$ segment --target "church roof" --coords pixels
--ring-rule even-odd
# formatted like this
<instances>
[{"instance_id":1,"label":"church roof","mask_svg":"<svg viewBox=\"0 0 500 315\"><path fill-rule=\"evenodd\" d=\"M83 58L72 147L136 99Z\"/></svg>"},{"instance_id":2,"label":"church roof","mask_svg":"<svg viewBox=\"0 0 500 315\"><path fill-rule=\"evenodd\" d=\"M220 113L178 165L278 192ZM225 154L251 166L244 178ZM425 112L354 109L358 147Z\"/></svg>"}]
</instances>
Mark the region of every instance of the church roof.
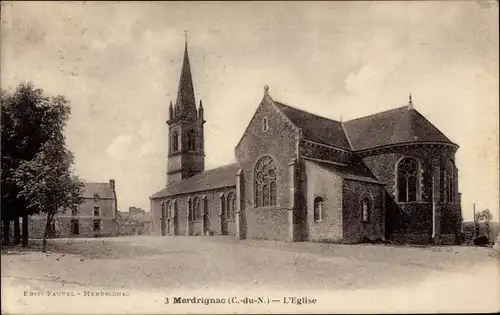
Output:
<instances>
[{"instance_id":1,"label":"church roof","mask_svg":"<svg viewBox=\"0 0 500 315\"><path fill-rule=\"evenodd\" d=\"M309 140L344 149L355 151L405 143L426 142L438 142L455 144L450 140L444 134L414 108L405 106L344 122L340 122L313 114L272 100L276 106L296 127L302 130L303 138Z\"/></svg>"},{"instance_id":2,"label":"church roof","mask_svg":"<svg viewBox=\"0 0 500 315\"><path fill-rule=\"evenodd\" d=\"M189 59L187 45L186 41L185 47L182 67L180 79L178 88L177 99L175 105L177 108L177 112L189 116L194 113L196 116L196 104L192 76L191 72Z\"/></svg>"},{"instance_id":3,"label":"church roof","mask_svg":"<svg viewBox=\"0 0 500 315\"><path fill-rule=\"evenodd\" d=\"M309 162L315 164L324 169L340 176L345 179L364 182L373 183L373 184L386 185L377 179L368 169L364 169L362 165L354 165L344 166L336 165L331 163L314 160L305 159Z\"/></svg>"},{"instance_id":4,"label":"church roof","mask_svg":"<svg viewBox=\"0 0 500 315\"><path fill-rule=\"evenodd\" d=\"M237 163L234 163L202 172L198 174L180 181L171 183L165 188L154 194L151 198L153 199L191 193L195 192L211 190L224 187L236 186L236 174L240 167Z\"/></svg>"},{"instance_id":5,"label":"church roof","mask_svg":"<svg viewBox=\"0 0 500 315\"><path fill-rule=\"evenodd\" d=\"M278 108L294 125L302 130L303 138L313 141L325 144L344 149L351 149L350 145L342 126L341 122L316 115L281 103L276 101L273 102Z\"/></svg>"},{"instance_id":6,"label":"church roof","mask_svg":"<svg viewBox=\"0 0 500 315\"><path fill-rule=\"evenodd\" d=\"M85 182L84 185L82 196L84 198L94 198L95 193L96 194L101 198L109 198L114 199L115 197L113 191L110 187L110 183L101 183Z\"/></svg>"},{"instance_id":7,"label":"church roof","mask_svg":"<svg viewBox=\"0 0 500 315\"><path fill-rule=\"evenodd\" d=\"M407 106L403 106L398 108L344 122L344 126L348 135L349 139L354 150L361 150L397 144L415 142L439 142L452 143L449 139L421 114L416 110Z\"/></svg>"}]
</instances>

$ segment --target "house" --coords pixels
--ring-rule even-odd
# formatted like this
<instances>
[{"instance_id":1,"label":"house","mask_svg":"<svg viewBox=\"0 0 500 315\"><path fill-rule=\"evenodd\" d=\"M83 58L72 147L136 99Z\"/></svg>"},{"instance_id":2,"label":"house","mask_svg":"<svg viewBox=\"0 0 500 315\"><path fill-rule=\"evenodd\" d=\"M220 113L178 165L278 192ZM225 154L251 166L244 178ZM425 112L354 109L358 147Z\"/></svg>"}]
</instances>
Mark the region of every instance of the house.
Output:
<instances>
[{"instance_id":1,"label":"house","mask_svg":"<svg viewBox=\"0 0 500 315\"><path fill-rule=\"evenodd\" d=\"M129 207L129 212L119 212L118 215L119 235L146 235L150 234L150 225L151 221L150 218L150 214L144 210L140 208L133 207Z\"/></svg>"},{"instance_id":2,"label":"house","mask_svg":"<svg viewBox=\"0 0 500 315\"><path fill-rule=\"evenodd\" d=\"M115 186L115 182L112 178L108 183L97 183L85 182L82 194L83 202L75 211L69 210L56 214L49 231L49 237L91 237L114 236L118 233L117 214L117 198ZM29 220L30 238L42 238L45 230L45 226L46 218L45 214L31 216Z\"/></svg>"},{"instance_id":3,"label":"house","mask_svg":"<svg viewBox=\"0 0 500 315\"><path fill-rule=\"evenodd\" d=\"M202 102L196 103L186 42L176 102L170 104L167 124L169 129L166 186L151 196L152 235L232 235L237 238L355 243L375 240L411 243L453 244L460 241L461 206L455 155L459 146L447 137L414 108L411 96L408 104L390 110L343 122L316 115L273 99L266 85L262 100L240 140L235 146L236 163L205 171L204 156L204 110Z\"/></svg>"}]
</instances>

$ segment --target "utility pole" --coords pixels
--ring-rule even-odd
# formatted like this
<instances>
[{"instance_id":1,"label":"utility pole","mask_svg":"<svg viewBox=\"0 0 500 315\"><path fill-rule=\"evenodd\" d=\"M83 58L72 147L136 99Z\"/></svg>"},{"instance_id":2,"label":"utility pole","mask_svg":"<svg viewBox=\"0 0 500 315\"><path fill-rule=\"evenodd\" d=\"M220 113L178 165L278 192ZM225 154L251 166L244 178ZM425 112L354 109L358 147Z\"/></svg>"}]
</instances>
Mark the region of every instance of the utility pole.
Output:
<instances>
[{"instance_id":1,"label":"utility pole","mask_svg":"<svg viewBox=\"0 0 500 315\"><path fill-rule=\"evenodd\" d=\"M435 187L435 178L436 177L432 176L432 242L435 243L436 229L436 201L435 194L436 196Z\"/></svg>"},{"instance_id":2,"label":"utility pole","mask_svg":"<svg viewBox=\"0 0 500 315\"><path fill-rule=\"evenodd\" d=\"M473 203L473 223L474 221L473 230L473 239L477 238L476 237L476 216L475 203Z\"/></svg>"}]
</instances>

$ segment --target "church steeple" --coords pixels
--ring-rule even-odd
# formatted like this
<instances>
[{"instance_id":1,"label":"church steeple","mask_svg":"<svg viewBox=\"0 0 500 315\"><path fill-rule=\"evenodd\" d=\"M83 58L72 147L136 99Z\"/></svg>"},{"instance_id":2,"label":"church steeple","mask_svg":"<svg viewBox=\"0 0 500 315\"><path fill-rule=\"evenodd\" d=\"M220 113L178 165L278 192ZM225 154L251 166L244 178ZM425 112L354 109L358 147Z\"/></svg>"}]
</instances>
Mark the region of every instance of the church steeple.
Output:
<instances>
[{"instance_id":1,"label":"church steeple","mask_svg":"<svg viewBox=\"0 0 500 315\"><path fill-rule=\"evenodd\" d=\"M188 52L187 37L187 32L185 32L186 36L185 41L185 45L183 61L181 73L179 83L176 103L175 104L177 115L181 115L185 117L196 118L196 104L193 85Z\"/></svg>"},{"instance_id":2,"label":"church steeple","mask_svg":"<svg viewBox=\"0 0 500 315\"><path fill-rule=\"evenodd\" d=\"M194 90L187 47L187 34L186 36L182 68L179 82L177 98L175 104L169 106L169 119L167 122L169 130L168 144L169 148L167 159L167 184L182 180L204 171L204 117L203 106L200 99L200 105L198 110L196 106Z\"/></svg>"}]
</instances>

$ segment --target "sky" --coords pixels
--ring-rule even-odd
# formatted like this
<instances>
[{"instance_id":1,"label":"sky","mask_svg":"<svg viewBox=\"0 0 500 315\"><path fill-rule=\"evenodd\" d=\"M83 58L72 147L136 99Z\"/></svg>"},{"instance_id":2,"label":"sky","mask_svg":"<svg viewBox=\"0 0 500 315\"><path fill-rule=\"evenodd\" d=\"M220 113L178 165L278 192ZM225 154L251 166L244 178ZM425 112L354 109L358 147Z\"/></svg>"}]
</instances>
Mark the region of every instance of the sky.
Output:
<instances>
[{"instance_id":1,"label":"sky","mask_svg":"<svg viewBox=\"0 0 500 315\"><path fill-rule=\"evenodd\" d=\"M19 83L29 81L50 95L64 95L71 101L72 115L65 132L68 146L75 155L75 172L88 182L105 182L116 179L119 210L126 211L130 205L150 209L149 197L166 185L167 126L168 104L176 98L186 31L188 35L189 54L197 103L202 98L205 111L205 148L207 169L234 162L234 149L262 98L265 84L274 99L328 118L347 120L405 105L411 92L415 108L460 147L456 156L463 211L466 220L472 219L472 204L479 210L490 208L497 222L499 217L499 45L498 4L492 1L392 2L81 2L2 2L1 55L1 87L13 90Z\"/></svg>"}]
</instances>

